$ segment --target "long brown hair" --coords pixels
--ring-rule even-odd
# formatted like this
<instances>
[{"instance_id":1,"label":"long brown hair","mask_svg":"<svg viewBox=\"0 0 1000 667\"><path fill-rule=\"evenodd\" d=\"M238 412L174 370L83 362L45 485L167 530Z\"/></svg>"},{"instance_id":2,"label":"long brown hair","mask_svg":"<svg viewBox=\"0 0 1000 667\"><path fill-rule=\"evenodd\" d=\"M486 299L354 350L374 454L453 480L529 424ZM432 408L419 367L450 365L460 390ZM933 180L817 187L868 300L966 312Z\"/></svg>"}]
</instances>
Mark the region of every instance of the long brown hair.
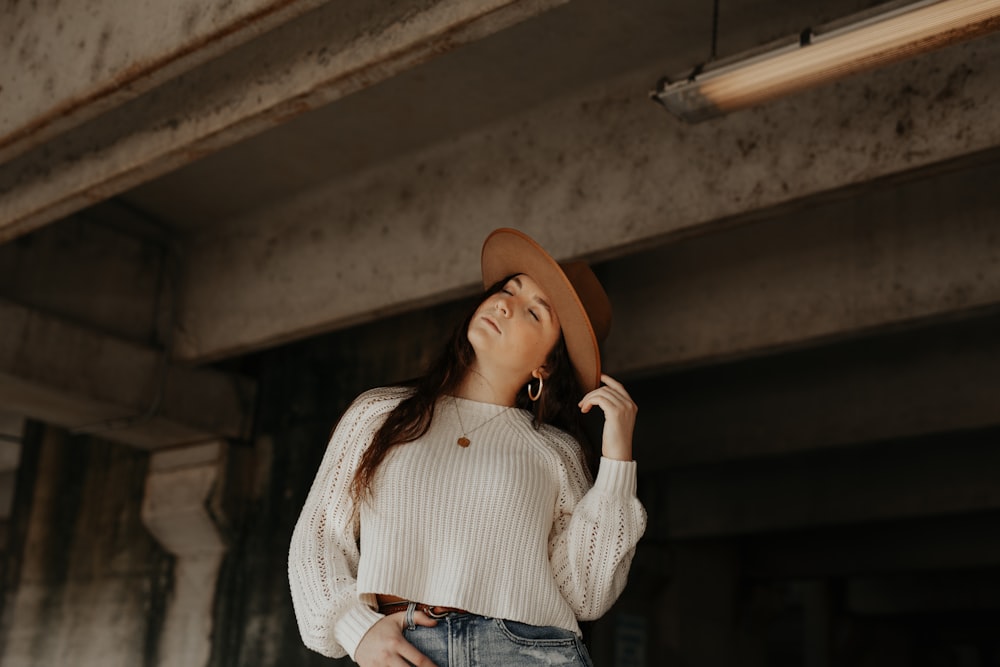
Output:
<instances>
[{"instance_id":1,"label":"long brown hair","mask_svg":"<svg viewBox=\"0 0 1000 667\"><path fill-rule=\"evenodd\" d=\"M502 289L513 276L508 276L489 287L450 337L436 361L413 384L414 392L394 409L374 436L371 444L363 454L351 485L351 493L356 506L370 493L377 469L392 448L412 442L423 436L430 427L437 399L456 390L475 358L475 352L467 337L468 328L476 311L482 303ZM561 335L545 362L549 373L540 399L534 402L528 397L527 385L519 391L514 406L533 412L533 424L536 429L548 423L567 432L580 443L591 474L596 469L597 453L586 434L578 404L584 393L571 364L565 342Z\"/></svg>"}]
</instances>

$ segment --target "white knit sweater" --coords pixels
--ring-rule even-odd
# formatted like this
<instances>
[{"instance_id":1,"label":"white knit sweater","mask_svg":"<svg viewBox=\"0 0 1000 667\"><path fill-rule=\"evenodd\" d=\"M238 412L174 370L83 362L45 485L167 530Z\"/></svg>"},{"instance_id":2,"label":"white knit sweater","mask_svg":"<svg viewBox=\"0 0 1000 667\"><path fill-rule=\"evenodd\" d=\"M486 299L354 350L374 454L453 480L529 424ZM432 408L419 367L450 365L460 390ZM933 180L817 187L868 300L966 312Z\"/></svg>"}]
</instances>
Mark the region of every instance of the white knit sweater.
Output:
<instances>
[{"instance_id":1,"label":"white knit sweater","mask_svg":"<svg viewBox=\"0 0 1000 667\"><path fill-rule=\"evenodd\" d=\"M478 614L538 625L552 625L580 632L576 621L600 617L623 590L635 545L645 529L645 512L636 497L636 463L603 459L593 488L583 465L579 444L564 432L550 427L534 430L529 412L461 399L445 398L437 403L430 430L416 442L393 448L378 470L372 500L362 504L358 526L348 489L360 457L388 413L409 393L409 389L381 388L362 394L348 409L335 430L292 537L289 556L289 577L294 609L305 645L332 658L355 653L359 641L382 616L374 608L374 594L389 594L424 603L461 608ZM462 432L456 406L472 446L461 448L455 442Z\"/></svg>"}]
</instances>

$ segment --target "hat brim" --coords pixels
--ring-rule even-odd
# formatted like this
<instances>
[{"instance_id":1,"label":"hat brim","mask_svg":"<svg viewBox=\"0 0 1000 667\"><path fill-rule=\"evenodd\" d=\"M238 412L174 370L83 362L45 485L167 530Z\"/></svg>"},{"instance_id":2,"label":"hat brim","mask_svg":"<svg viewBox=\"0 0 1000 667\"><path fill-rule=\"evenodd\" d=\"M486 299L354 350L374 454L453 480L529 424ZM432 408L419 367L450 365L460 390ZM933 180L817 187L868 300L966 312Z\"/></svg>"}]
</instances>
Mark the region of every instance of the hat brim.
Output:
<instances>
[{"instance_id":1,"label":"hat brim","mask_svg":"<svg viewBox=\"0 0 1000 667\"><path fill-rule=\"evenodd\" d=\"M537 242L519 230L502 228L494 231L489 235L483 245L481 262L484 286L488 287L508 276L524 273L536 282L550 299L558 317L570 359L582 388L588 392L600 386L601 371L599 345L587 311L569 279L556 260L549 255Z\"/></svg>"}]
</instances>

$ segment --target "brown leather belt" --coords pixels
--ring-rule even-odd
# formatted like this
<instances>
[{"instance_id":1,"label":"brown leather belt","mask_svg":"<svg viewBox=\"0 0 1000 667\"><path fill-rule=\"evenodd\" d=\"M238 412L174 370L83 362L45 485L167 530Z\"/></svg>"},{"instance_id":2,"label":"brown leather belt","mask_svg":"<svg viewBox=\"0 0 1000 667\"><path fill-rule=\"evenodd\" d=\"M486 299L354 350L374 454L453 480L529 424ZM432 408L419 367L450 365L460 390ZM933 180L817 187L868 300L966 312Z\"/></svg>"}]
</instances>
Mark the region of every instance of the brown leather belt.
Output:
<instances>
[{"instance_id":1,"label":"brown leather belt","mask_svg":"<svg viewBox=\"0 0 1000 667\"><path fill-rule=\"evenodd\" d=\"M405 611L410 601L400 597L389 595L378 594L376 597L379 612L387 615L393 613L401 611ZM433 618L441 618L450 613L468 614L470 612L457 608L451 607L430 605L422 603L416 603L416 610L421 611Z\"/></svg>"}]
</instances>

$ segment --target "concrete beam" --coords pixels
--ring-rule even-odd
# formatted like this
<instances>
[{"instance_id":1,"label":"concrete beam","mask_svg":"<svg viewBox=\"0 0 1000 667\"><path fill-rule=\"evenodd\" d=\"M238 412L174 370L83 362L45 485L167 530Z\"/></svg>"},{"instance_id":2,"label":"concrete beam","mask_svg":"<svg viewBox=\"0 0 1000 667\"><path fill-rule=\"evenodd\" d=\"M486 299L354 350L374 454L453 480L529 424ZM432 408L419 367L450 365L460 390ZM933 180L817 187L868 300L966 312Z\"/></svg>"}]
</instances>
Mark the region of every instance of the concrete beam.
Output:
<instances>
[{"instance_id":1,"label":"concrete beam","mask_svg":"<svg viewBox=\"0 0 1000 667\"><path fill-rule=\"evenodd\" d=\"M612 334L605 349L605 366L624 374L709 363L837 339L975 311L1000 303L1000 237L995 224L1000 211L1000 162L898 183L885 183L843 199L810 203L761 221L684 240L606 264L603 278L617 310Z\"/></svg>"},{"instance_id":2,"label":"concrete beam","mask_svg":"<svg viewBox=\"0 0 1000 667\"><path fill-rule=\"evenodd\" d=\"M25 426L25 420L23 415L5 410L0 410L0 442L14 443L19 444L22 439ZM0 470L17 467L17 460L8 458L2 453L0 453ZM1 447L0 452L4 452Z\"/></svg>"},{"instance_id":3,"label":"concrete beam","mask_svg":"<svg viewBox=\"0 0 1000 667\"><path fill-rule=\"evenodd\" d=\"M21 450L20 436L13 436L5 434L0 434L0 473L16 470L20 464Z\"/></svg>"},{"instance_id":4,"label":"concrete beam","mask_svg":"<svg viewBox=\"0 0 1000 667\"><path fill-rule=\"evenodd\" d=\"M0 396L0 402L6 409L78 432L96 432L104 438L144 448L156 448L223 437L246 438L252 417L253 384L248 379L211 370L188 369L167 363L165 356L156 350L103 334L0 299Z\"/></svg>"},{"instance_id":5,"label":"concrete beam","mask_svg":"<svg viewBox=\"0 0 1000 667\"><path fill-rule=\"evenodd\" d=\"M145 94L0 166L0 243L270 127L385 79L458 46L483 37L563 3L567 0L440 0L416 9L399 0L331 2L173 79ZM196 3L191 3L184 16L191 16Z\"/></svg>"},{"instance_id":6,"label":"concrete beam","mask_svg":"<svg viewBox=\"0 0 1000 667\"><path fill-rule=\"evenodd\" d=\"M864 183L995 149L1000 143L1000 90L993 84L1000 73L1000 38L988 38L939 52L770 105L695 126L684 125L650 103L641 92L655 80L652 72L635 74L553 102L498 124L303 194L245 218L205 231L191 241L177 356L190 360L208 360L260 348L466 293L476 286L479 246L486 233L496 226L515 225L534 235L559 258L605 259L625 254L636 247L706 231L715 223L764 216L812 197L839 196Z\"/></svg>"},{"instance_id":7,"label":"concrete beam","mask_svg":"<svg viewBox=\"0 0 1000 667\"><path fill-rule=\"evenodd\" d=\"M172 294L176 286L176 270L168 238L134 213L109 201L22 238L18 242L0 245L0 296L41 311L117 337L140 343L169 338ZM144 223L149 234L141 234Z\"/></svg>"},{"instance_id":8,"label":"concrete beam","mask_svg":"<svg viewBox=\"0 0 1000 667\"><path fill-rule=\"evenodd\" d=\"M808 350L634 382L631 386L641 405L636 434L636 455L648 469L662 469L768 457L876 441L964 431L1000 426L996 394L996 378L1000 376L1000 317L994 315L813 350Z\"/></svg>"},{"instance_id":9,"label":"concrete beam","mask_svg":"<svg viewBox=\"0 0 1000 667\"><path fill-rule=\"evenodd\" d=\"M14 3L7 7L0 29L0 77L4 90L4 112L0 117L0 163L122 103L290 19L319 6L325 0L247 0L208 4L191 0L167 3L97 0L83 8L75 3L56 3L42 11L30 3Z\"/></svg>"},{"instance_id":10,"label":"concrete beam","mask_svg":"<svg viewBox=\"0 0 1000 667\"><path fill-rule=\"evenodd\" d=\"M997 430L969 435L954 435L918 441L905 441L812 455L727 465L697 467L651 476L642 486L652 495L646 501L651 515L660 514L660 523L648 532L651 539L668 539L716 537L855 523L947 516L1000 510L1000 489L997 485L995 471L1000 469L1000 449L996 448Z\"/></svg>"}]
</instances>

